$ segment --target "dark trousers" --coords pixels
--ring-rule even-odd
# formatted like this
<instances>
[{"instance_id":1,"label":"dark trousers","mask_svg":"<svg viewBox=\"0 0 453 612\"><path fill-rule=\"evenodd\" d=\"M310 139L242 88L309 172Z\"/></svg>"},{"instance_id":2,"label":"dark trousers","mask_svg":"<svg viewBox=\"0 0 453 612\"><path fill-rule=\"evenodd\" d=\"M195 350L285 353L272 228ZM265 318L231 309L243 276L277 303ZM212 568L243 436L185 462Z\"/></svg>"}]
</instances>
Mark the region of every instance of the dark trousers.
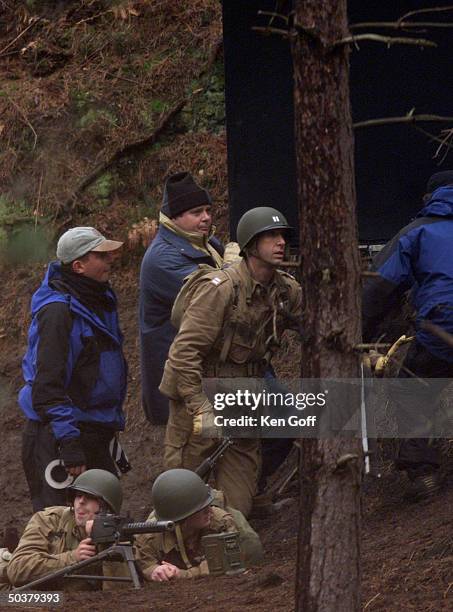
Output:
<instances>
[{"instance_id":1,"label":"dark trousers","mask_svg":"<svg viewBox=\"0 0 453 612\"><path fill-rule=\"evenodd\" d=\"M22 441L22 462L30 493L34 513L49 506L60 505L67 505L66 489L55 489L48 484L45 478L45 471L50 462L59 458L58 444L52 432L50 425L28 420L24 426ZM80 424L81 442L87 461L87 469L95 468L107 470L117 476L117 471L109 450L109 444L114 435L114 431L92 425L86 425Z\"/></svg>"},{"instance_id":2,"label":"dark trousers","mask_svg":"<svg viewBox=\"0 0 453 612\"><path fill-rule=\"evenodd\" d=\"M266 489L268 478L270 478L287 457L293 445L293 439L279 438L263 438L261 442L262 463L260 477L258 483L258 494L263 493Z\"/></svg>"},{"instance_id":3,"label":"dark trousers","mask_svg":"<svg viewBox=\"0 0 453 612\"><path fill-rule=\"evenodd\" d=\"M424 381L418 382L405 370L401 369L399 376L392 384L392 399L395 404L395 415L398 425L399 435L401 436L399 453L395 463L397 469L406 470L410 478L428 473L439 468L441 459L439 448L432 436L439 435L432 427L439 409L439 397L453 375L453 364L440 359L431 354L424 346L416 342L410 347L403 366ZM408 386L408 379L413 379Z\"/></svg>"}]
</instances>

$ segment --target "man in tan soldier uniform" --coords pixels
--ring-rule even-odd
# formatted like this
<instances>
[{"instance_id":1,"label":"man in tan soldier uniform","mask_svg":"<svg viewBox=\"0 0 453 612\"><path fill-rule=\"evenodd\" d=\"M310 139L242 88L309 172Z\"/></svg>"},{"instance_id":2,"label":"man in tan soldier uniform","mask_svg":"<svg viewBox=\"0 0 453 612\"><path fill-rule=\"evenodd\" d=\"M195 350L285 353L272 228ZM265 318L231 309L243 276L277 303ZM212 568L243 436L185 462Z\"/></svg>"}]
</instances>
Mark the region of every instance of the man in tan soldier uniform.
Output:
<instances>
[{"instance_id":1,"label":"man in tan soldier uniform","mask_svg":"<svg viewBox=\"0 0 453 612\"><path fill-rule=\"evenodd\" d=\"M83 560L93 557L97 551L85 528L88 522L93 520L96 514L108 512L119 513L122 501L121 486L117 477L105 470L93 469L80 474L68 489L68 494L72 506L55 506L47 508L34 514L27 525L24 533L8 564L6 572L10 584L17 587L25 584ZM93 590L93 585L87 581L82 580L64 581L64 590ZM57 587L62 585L48 582L46 589L51 585Z\"/></svg>"},{"instance_id":2,"label":"man in tan soldier uniform","mask_svg":"<svg viewBox=\"0 0 453 612\"><path fill-rule=\"evenodd\" d=\"M166 431L164 464L166 468L182 467L194 470L219 442L201 436L200 421L214 411L202 388L202 378L262 378L284 329L292 326L288 320L301 312L301 287L291 276L276 269L284 259L288 223L280 211L267 207L258 207L245 213L238 224L238 241L244 259L225 270L206 274L200 281L182 318L180 329L172 344L166 364L160 390L170 398L170 415ZM216 487L224 492L227 505L240 510L245 516L249 515L260 469L260 441L255 439L237 439L216 465L215 474Z\"/></svg>"},{"instance_id":3,"label":"man in tan soldier uniform","mask_svg":"<svg viewBox=\"0 0 453 612\"><path fill-rule=\"evenodd\" d=\"M210 573L202 545L202 537L206 535L237 532L239 536L239 543L243 564L247 567L261 561L263 554L262 546L259 537L239 511L229 508L223 509L218 505L222 500L215 496L213 490L194 472L184 469L171 469L160 475L155 481L152 491L152 500L154 511L147 520L174 521L176 526L175 533L171 532L145 534L135 537L137 561L146 580L164 582L174 579L201 577Z\"/></svg>"}]
</instances>

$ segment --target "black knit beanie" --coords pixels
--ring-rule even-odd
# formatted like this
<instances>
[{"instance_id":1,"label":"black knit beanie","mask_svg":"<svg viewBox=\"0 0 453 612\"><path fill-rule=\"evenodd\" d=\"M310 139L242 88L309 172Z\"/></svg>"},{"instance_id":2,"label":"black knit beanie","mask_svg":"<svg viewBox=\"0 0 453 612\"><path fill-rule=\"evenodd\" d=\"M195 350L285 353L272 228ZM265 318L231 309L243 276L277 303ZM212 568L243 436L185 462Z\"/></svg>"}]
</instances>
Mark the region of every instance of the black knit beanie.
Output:
<instances>
[{"instance_id":1,"label":"black knit beanie","mask_svg":"<svg viewBox=\"0 0 453 612\"><path fill-rule=\"evenodd\" d=\"M212 205L212 201L209 193L198 185L193 178L188 172L182 172L171 175L167 180L165 185L161 211L169 217L173 218L190 209L200 206Z\"/></svg>"},{"instance_id":2,"label":"black knit beanie","mask_svg":"<svg viewBox=\"0 0 453 612\"><path fill-rule=\"evenodd\" d=\"M426 189L426 193L432 193L440 187L448 185L453 185L453 170L448 170L433 174L429 179L427 183Z\"/></svg>"}]
</instances>

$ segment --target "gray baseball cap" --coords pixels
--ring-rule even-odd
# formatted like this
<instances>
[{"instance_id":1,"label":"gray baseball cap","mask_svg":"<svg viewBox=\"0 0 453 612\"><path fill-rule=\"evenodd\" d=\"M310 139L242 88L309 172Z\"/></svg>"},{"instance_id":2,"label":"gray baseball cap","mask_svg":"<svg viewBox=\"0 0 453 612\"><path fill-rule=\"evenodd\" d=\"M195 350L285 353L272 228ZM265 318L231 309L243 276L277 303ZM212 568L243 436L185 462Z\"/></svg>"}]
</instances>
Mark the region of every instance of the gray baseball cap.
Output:
<instances>
[{"instance_id":1,"label":"gray baseball cap","mask_svg":"<svg viewBox=\"0 0 453 612\"><path fill-rule=\"evenodd\" d=\"M91 251L98 252L105 252L114 251L120 248L124 244L122 242L106 239L99 231L92 227L76 227L70 229L63 234L58 241L56 255L59 260L66 264L82 257Z\"/></svg>"}]
</instances>

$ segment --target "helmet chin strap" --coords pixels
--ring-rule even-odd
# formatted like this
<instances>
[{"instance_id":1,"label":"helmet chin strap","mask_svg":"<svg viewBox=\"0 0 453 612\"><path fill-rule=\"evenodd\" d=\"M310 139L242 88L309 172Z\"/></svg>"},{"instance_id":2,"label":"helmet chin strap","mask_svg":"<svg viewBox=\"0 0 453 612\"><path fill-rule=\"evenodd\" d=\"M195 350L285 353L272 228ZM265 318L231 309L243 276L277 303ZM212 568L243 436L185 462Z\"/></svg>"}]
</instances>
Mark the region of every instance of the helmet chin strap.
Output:
<instances>
[{"instance_id":1,"label":"helmet chin strap","mask_svg":"<svg viewBox=\"0 0 453 612\"><path fill-rule=\"evenodd\" d=\"M192 565L189 560L186 550L182 533L181 527L178 521L175 526L175 533L178 546L182 559L188 569L192 568Z\"/></svg>"}]
</instances>

